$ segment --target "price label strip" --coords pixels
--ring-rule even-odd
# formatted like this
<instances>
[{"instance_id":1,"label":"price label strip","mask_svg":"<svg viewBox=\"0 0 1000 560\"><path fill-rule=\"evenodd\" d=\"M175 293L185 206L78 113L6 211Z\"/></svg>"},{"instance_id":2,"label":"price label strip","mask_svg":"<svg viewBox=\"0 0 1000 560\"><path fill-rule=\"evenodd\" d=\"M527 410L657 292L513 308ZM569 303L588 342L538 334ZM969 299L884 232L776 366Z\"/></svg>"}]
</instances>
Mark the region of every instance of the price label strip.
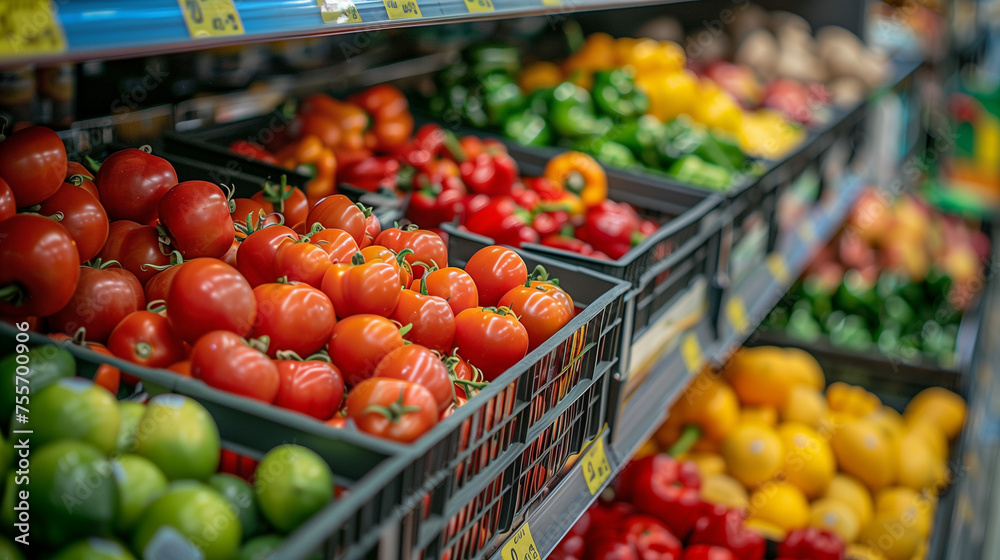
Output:
<instances>
[{"instance_id":1,"label":"price label strip","mask_svg":"<svg viewBox=\"0 0 1000 560\"><path fill-rule=\"evenodd\" d=\"M542 4L549 7L554 7L561 6L562 4L562 0L542 0Z\"/></svg>"},{"instance_id":2,"label":"price label strip","mask_svg":"<svg viewBox=\"0 0 1000 560\"><path fill-rule=\"evenodd\" d=\"M770 255L767 260L767 265L772 275L776 281L782 284L788 284L791 279L785 260L783 256L775 253Z\"/></svg>"},{"instance_id":3,"label":"price label strip","mask_svg":"<svg viewBox=\"0 0 1000 560\"><path fill-rule=\"evenodd\" d=\"M419 6L416 0L382 0L386 9L388 17L391 19L422 18L422 15Z\"/></svg>"},{"instance_id":4,"label":"price label strip","mask_svg":"<svg viewBox=\"0 0 1000 560\"><path fill-rule=\"evenodd\" d=\"M600 491L604 483L610 476L611 472L611 468L606 455L603 438L598 437L583 456L581 459L581 466L585 481L592 496Z\"/></svg>"},{"instance_id":5,"label":"price label strip","mask_svg":"<svg viewBox=\"0 0 1000 560\"><path fill-rule=\"evenodd\" d=\"M245 31L239 14L232 0L178 0L190 36L195 39L226 36L243 35Z\"/></svg>"},{"instance_id":6,"label":"price label strip","mask_svg":"<svg viewBox=\"0 0 1000 560\"><path fill-rule=\"evenodd\" d=\"M349 0L317 0L324 23L346 24L349 23L362 23L362 19L353 1Z\"/></svg>"},{"instance_id":7,"label":"price label strip","mask_svg":"<svg viewBox=\"0 0 1000 560\"><path fill-rule=\"evenodd\" d=\"M52 0L6 0L0 3L0 57L11 57L56 54L65 52L67 48L65 37Z\"/></svg>"},{"instance_id":8,"label":"price label strip","mask_svg":"<svg viewBox=\"0 0 1000 560\"><path fill-rule=\"evenodd\" d=\"M496 11L492 0L464 0L469 13L486 13Z\"/></svg>"},{"instance_id":9,"label":"price label strip","mask_svg":"<svg viewBox=\"0 0 1000 560\"><path fill-rule=\"evenodd\" d=\"M728 300L726 307L727 316L730 324L735 331L742 334L748 330L749 326L747 318L745 305L741 297L735 296Z\"/></svg>"},{"instance_id":10,"label":"price label strip","mask_svg":"<svg viewBox=\"0 0 1000 560\"><path fill-rule=\"evenodd\" d=\"M703 353L698 339L696 333L687 333L684 337L681 343L681 351L682 357L689 374L695 374L700 370L704 361Z\"/></svg>"},{"instance_id":11,"label":"price label strip","mask_svg":"<svg viewBox=\"0 0 1000 560\"><path fill-rule=\"evenodd\" d=\"M541 557L531 535L529 527L525 522L500 549L500 555L503 560L541 560Z\"/></svg>"}]
</instances>

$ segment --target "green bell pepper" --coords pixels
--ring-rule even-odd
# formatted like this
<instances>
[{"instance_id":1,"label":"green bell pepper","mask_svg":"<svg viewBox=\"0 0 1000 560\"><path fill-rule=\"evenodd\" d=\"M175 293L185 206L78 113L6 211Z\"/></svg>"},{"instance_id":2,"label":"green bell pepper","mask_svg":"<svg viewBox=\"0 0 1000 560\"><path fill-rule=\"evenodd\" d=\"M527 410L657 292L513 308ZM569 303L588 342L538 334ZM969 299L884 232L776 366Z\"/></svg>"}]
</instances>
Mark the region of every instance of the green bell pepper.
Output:
<instances>
[{"instance_id":1,"label":"green bell pepper","mask_svg":"<svg viewBox=\"0 0 1000 560\"><path fill-rule=\"evenodd\" d=\"M796 309L789 317L786 329L787 334L792 338L808 343L812 343L818 340L822 333L820 325L814 318L812 313L804 309Z\"/></svg>"},{"instance_id":2,"label":"green bell pepper","mask_svg":"<svg viewBox=\"0 0 1000 560\"><path fill-rule=\"evenodd\" d=\"M659 120L650 115L644 115L635 120L631 120L615 126L605 134L605 138L626 146L643 165L657 169L660 165L659 146L666 138L666 128Z\"/></svg>"},{"instance_id":3,"label":"green bell pepper","mask_svg":"<svg viewBox=\"0 0 1000 560\"><path fill-rule=\"evenodd\" d=\"M568 138L602 135L611 128L611 120L606 118L599 118L595 115L593 101L588 91L570 82L564 82L553 90L550 105L550 122L559 134Z\"/></svg>"},{"instance_id":4,"label":"green bell pepper","mask_svg":"<svg viewBox=\"0 0 1000 560\"><path fill-rule=\"evenodd\" d=\"M497 126L502 125L506 118L522 108L525 100L520 88L509 75L497 72L482 76L482 87L485 109L490 124Z\"/></svg>"},{"instance_id":5,"label":"green bell pepper","mask_svg":"<svg viewBox=\"0 0 1000 560\"><path fill-rule=\"evenodd\" d=\"M595 105L600 112L616 120L622 120L629 119L644 115L649 106L647 95L635 86L632 76L624 70L617 69L608 71L599 71L594 74L592 91Z\"/></svg>"},{"instance_id":6,"label":"green bell pepper","mask_svg":"<svg viewBox=\"0 0 1000 560\"><path fill-rule=\"evenodd\" d=\"M873 337L867 327L867 323L863 317L856 315L846 315L838 324L834 326L829 335L831 344L834 346L860 352L868 351L871 347L873 343Z\"/></svg>"},{"instance_id":7,"label":"green bell pepper","mask_svg":"<svg viewBox=\"0 0 1000 560\"><path fill-rule=\"evenodd\" d=\"M542 116L548 116L550 111L550 102L552 101L554 88L541 88L529 94L526 100L525 107Z\"/></svg>"},{"instance_id":8,"label":"green bell pepper","mask_svg":"<svg viewBox=\"0 0 1000 560\"><path fill-rule=\"evenodd\" d=\"M571 145L571 149L585 153L594 157L602 164L610 167L621 168L627 168L637 164L636 160L632 152L626 146L610 140L605 136L602 136L579 140Z\"/></svg>"},{"instance_id":9,"label":"green bell pepper","mask_svg":"<svg viewBox=\"0 0 1000 560\"><path fill-rule=\"evenodd\" d=\"M679 181L696 186L719 190L724 190L730 186L732 177L730 171L721 167L708 163L694 155L686 155L678 159L668 168L667 173Z\"/></svg>"},{"instance_id":10,"label":"green bell pepper","mask_svg":"<svg viewBox=\"0 0 1000 560\"><path fill-rule=\"evenodd\" d=\"M504 135L518 143L524 145L546 146L552 142L552 130L545 118L537 113L529 107L521 110L507 117L503 124Z\"/></svg>"},{"instance_id":11,"label":"green bell pepper","mask_svg":"<svg viewBox=\"0 0 1000 560\"><path fill-rule=\"evenodd\" d=\"M518 49L509 45L498 43L486 43L467 48L464 53L464 57L468 64L468 76L484 76L491 73L498 72L514 77L520 70L520 53Z\"/></svg>"}]
</instances>

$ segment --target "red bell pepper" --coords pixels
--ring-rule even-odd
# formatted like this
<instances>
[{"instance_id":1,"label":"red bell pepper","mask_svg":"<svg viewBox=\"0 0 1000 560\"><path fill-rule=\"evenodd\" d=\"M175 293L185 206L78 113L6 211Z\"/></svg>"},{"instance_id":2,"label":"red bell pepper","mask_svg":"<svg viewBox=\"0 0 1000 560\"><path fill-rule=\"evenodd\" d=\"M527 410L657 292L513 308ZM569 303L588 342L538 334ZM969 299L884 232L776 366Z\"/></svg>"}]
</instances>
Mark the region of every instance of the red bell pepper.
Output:
<instances>
[{"instance_id":1,"label":"red bell pepper","mask_svg":"<svg viewBox=\"0 0 1000 560\"><path fill-rule=\"evenodd\" d=\"M779 556L791 559L836 560L843 560L845 552L845 545L840 538L831 532L814 528L807 528L790 531L784 541L778 545L777 551Z\"/></svg>"},{"instance_id":2,"label":"red bell pepper","mask_svg":"<svg viewBox=\"0 0 1000 560\"><path fill-rule=\"evenodd\" d=\"M679 560L683 548L681 543L670 531L665 525L654 517L638 514L627 518L625 523L626 533L626 540L634 546L641 560Z\"/></svg>"},{"instance_id":3,"label":"red bell pepper","mask_svg":"<svg viewBox=\"0 0 1000 560\"><path fill-rule=\"evenodd\" d=\"M534 212L539 207L541 200L537 193L525 187L523 183L516 181L512 188L510 195L518 205L530 212Z\"/></svg>"},{"instance_id":4,"label":"red bell pepper","mask_svg":"<svg viewBox=\"0 0 1000 560\"><path fill-rule=\"evenodd\" d=\"M588 210L582 227L578 229L577 234L580 238L590 243L594 248L607 254L613 259L618 259L625 255L631 248L645 239L646 235L640 231L642 221L631 206L626 203L618 203L610 200L606 200Z\"/></svg>"},{"instance_id":5,"label":"red bell pepper","mask_svg":"<svg viewBox=\"0 0 1000 560\"><path fill-rule=\"evenodd\" d=\"M388 190L395 192L397 185L397 176L400 170L400 163L395 157L387 156L374 156L341 166L337 174L338 183L346 183L361 189L373 192Z\"/></svg>"},{"instance_id":6,"label":"red bell pepper","mask_svg":"<svg viewBox=\"0 0 1000 560\"><path fill-rule=\"evenodd\" d=\"M723 506L714 506L705 510L700 518L696 522L688 540L689 545L702 544L724 547L731 551L738 560L760 560L764 557L766 546L765 540L756 533L744 526L745 518L743 513L738 510L729 509Z\"/></svg>"},{"instance_id":7,"label":"red bell pepper","mask_svg":"<svg viewBox=\"0 0 1000 560\"><path fill-rule=\"evenodd\" d=\"M541 245L557 249L578 253L585 256L591 256L594 252L594 248L587 243L574 237L558 234L553 234L541 238L540 243Z\"/></svg>"},{"instance_id":8,"label":"red bell pepper","mask_svg":"<svg viewBox=\"0 0 1000 560\"><path fill-rule=\"evenodd\" d=\"M560 233L569 223L569 215L567 211L560 211L536 213L532 221L532 226L542 238Z\"/></svg>"},{"instance_id":9,"label":"red bell pepper","mask_svg":"<svg viewBox=\"0 0 1000 560\"><path fill-rule=\"evenodd\" d=\"M399 149L398 156L407 164L422 169L432 162L440 160L446 152L454 157L456 161L464 161L465 155L458 141L452 133L435 124L426 124L419 129L410 140Z\"/></svg>"},{"instance_id":10,"label":"red bell pepper","mask_svg":"<svg viewBox=\"0 0 1000 560\"><path fill-rule=\"evenodd\" d=\"M721 547L706 545L694 545L685 549L682 560L738 560L728 549Z\"/></svg>"},{"instance_id":11,"label":"red bell pepper","mask_svg":"<svg viewBox=\"0 0 1000 560\"><path fill-rule=\"evenodd\" d=\"M493 154L488 152L484 152L459 164L462 180L471 191L492 196L510 196L513 187L519 176L517 164L510 156L504 153Z\"/></svg>"},{"instance_id":12,"label":"red bell pepper","mask_svg":"<svg viewBox=\"0 0 1000 560\"><path fill-rule=\"evenodd\" d=\"M409 204L406 211L406 217L412 222L424 227L435 227L443 223L461 222L464 217L465 208L463 202L466 195L464 187L457 178L445 182L451 183L447 188L441 183L431 184L425 175L418 174L416 182L419 187L412 192Z\"/></svg>"},{"instance_id":13,"label":"red bell pepper","mask_svg":"<svg viewBox=\"0 0 1000 560\"><path fill-rule=\"evenodd\" d=\"M530 215L516 204L510 197L499 197L491 200L482 208L467 216L466 226L470 231L491 238L495 244L518 246L526 239L531 240L530 232L521 231L526 229L533 233L529 225ZM537 233L534 233L534 241L537 241Z\"/></svg>"},{"instance_id":14,"label":"red bell pepper","mask_svg":"<svg viewBox=\"0 0 1000 560\"><path fill-rule=\"evenodd\" d=\"M229 150L240 155L274 165L279 165L277 158L272 154L259 145L248 141L240 140L230 143Z\"/></svg>"},{"instance_id":15,"label":"red bell pepper","mask_svg":"<svg viewBox=\"0 0 1000 560\"><path fill-rule=\"evenodd\" d=\"M640 512L654 516L665 524L680 539L686 538L707 506L699 496L700 479L697 475L696 467L679 463L669 456L661 454L642 458L630 463L620 477L616 492L622 499L630 500Z\"/></svg>"},{"instance_id":16,"label":"red bell pepper","mask_svg":"<svg viewBox=\"0 0 1000 560\"><path fill-rule=\"evenodd\" d=\"M590 512L597 507L593 505L589 510L585 511L578 521L574 525L553 550L548 557L550 560L582 560L586 549L585 544L585 539L591 523L591 519Z\"/></svg>"}]
</instances>

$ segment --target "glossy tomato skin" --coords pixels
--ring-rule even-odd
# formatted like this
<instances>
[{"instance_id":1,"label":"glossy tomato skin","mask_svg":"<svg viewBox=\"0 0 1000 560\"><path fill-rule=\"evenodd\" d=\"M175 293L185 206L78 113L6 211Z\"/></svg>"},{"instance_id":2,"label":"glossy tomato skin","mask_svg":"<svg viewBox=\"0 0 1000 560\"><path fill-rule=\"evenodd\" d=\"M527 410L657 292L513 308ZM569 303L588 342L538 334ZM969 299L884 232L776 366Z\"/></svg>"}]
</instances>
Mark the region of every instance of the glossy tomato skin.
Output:
<instances>
[{"instance_id":1,"label":"glossy tomato skin","mask_svg":"<svg viewBox=\"0 0 1000 560\"><path fill-rule=\"evenodd\" d=\"M342 230L351 235L357 245L361 245L365 241L366 223L366 217L360 208L346 196L339 194L335 194L323 198L317 202L309 212L306 221L307 228L311 228L313 224L320 223L325 228L333 228Z\"/></svg>"},{"instance_id":2,"label":"glossy tomato skin","mask_svg":"<svg viewBox=\"0 0 1000 560\"><path fill-rule=\"evenodd\" d=\"M87 341L105 343L115 326L129 314L144 308L146 303L142 285L130 272L114 266L102 269L83 266L79 272L79 278L76 289L71 300L63 309L48 317L46 321L50 331L64 333L72 336L81 328L85 328Z\"/></svg>"},{"instance_id":3,"label":"glossy tomato skin","mask_svg":"<svg viewBox=\"0 0 1000 560\"><path fill-rule=\"evenodd\" d=\"M479 306L479 300L478 289L472 277L464 270L454 267L449 267L435 270L425 275L427 293L446 300L455 315L466 309ZM420 291L420 281L414 281L410 286L412 290Z\"/></svg>"},{"instance_id":4,"label":"glossy tomato skin","mask_svg":"<svg viewBox=\"0 0 1000 560\"><path fill-rule=\"evenodd\" d=\"M158 233L155 227L141 224L127 220L122 220L110 223L109 228L108 239L98 255L104 262L115 260L119 262L123 268L134 274L143 285L160 272L158 270L144 265L164 266L170 264L170 257L161 246Z\"/></svg>"},{"instance_id":5,"label":"glossy tomato skin","mask_svg":"<svg viewBox=\"0 0 1000 560\"><path fill-rule=\"evenodd\" d=\"M298 235L290 228L282 225L272 225L250 234L240 245L237 255L237 268L252 286L275 282L279 277L275 270L275 263L277 250L282 244L295 241L299 239Z\"/></svg>"},{"instance_id":6,"label":"glossy tomato skin","mask_svg":"<svg viewBox=\"0 0 1000 560\"><path fill-rule=\"evenodd\" d=\"M82 189L99 201L100 197L99 191L93 181L94 175L80 163L71 161L67 163L66 182L75 185Z\"/></svg>"},{"instance_id":7,"label":"glossy tomato skin","mask_svg":"<svg viewBox=\"0 0 1000 560\"><path fill-rule=\"evenodd\" d=\"M510 249L494 245L479 250L470 258L465 268L466 272L471 276L479 292L479 305L484 306L495 306L501 297L513 288L527 283L527 268L523 260L517 253Z\"/></svg>"},{"instance_id":8,"label":"glossy tomato skin","mask_svg":"<svg viewBox=\"0 0 1000 560\"><path fill-rule=\"evenodd\" d=\"M69 183L63 183L61 187L50 197L41 203L38 213L45 216L63 215L59 222L70 234L76 242L81 262L87 262L99 253L107 240L109 229L108 217L100 202L82 189Z\"/></svg>"},{"instance_id":9,"label":"glossy tomato skin","mask_svg":"<svg viewBox=\"0 0 1000 560\"><path fill-rule=\"evenodd\" d=\"M169 293L169 289L174 277L183 263L168 267L160 272L147 281L143 288L147 304L151 303L159 300L165 302Z\"/></svg>"},{"instance_id":10,"label":"glossy tomato skin","mask_svg":"<svg viewBox=\"0 0 1000 560\"><path fill-rule=\"evenodd\" d=\"M432 231L417 229L412 225L404 229L396 228L390 228L383 230L375 240L375 244L384 246L396 253L400 253L405 249L409 249L413 252L406 255L405 259L410 265L413 270L413 278L419 279L423 276L425 269L422 265L415 263L424 263L441 268L448 267L448 258L447 245L441 237Z\"/></svg>"},{"instance_id":11,"label":"glossy tomato skin","mask_svg":"<svg viewBox=\"0 0 1000 560\"><path fill-rule=\"evenodd\" d=\"M366 262L370 262L374 260L380 260L389 264L397 271L401 287L405 288L411 285L412 279L412 270L409 264L405 259L406 255L400 256L393 251L380 245L370 245L360 250Z\"/></svg>"},{"instance_id":12,"label":"glossy tomato skin","mask_svg":"<svg viewBox=\"0 0 1000 560\"><path fill-rule=\"evenodd\" d=\"M187 357L182 341L173 333L165 316L141 309L126 316L112 331L108 339L107 348L117 357L149 368L167 368L176 363L182 362Z\"/></svg>"},{"instance_id":13,"label":"glossy tomato skin","mask_svg":"<svg viewBox=\"0 0 1000 560\"><path fill-rule=\"evenodd\" d=\"M0 289L15 285L20 287L25 297L23 303L0 298L0 316L48 316L65 307L72 297L79 277L80 260L75 243L66 229L51 219L35 215L21 214L0 222Z\"/></svg>"},{"instance_id":14,"label":"glossy tomato skin","mask_svg":"<svg viewBox=\"0 0 1000 560\"><path fill-rule=\"evenodd\" d=\"M404 339L442 353L447 353L452 346L455 332L454 314L447 301L439 297L421 294L412 290L401 290L399 301L389 318L404 326L411 325Z\"/></svg>"},{"instance_id":15,"label":"glossy tomato skin","mask_svg":"<svg viewBox=\"0 0 1000 560\"><path fill-rule=\"evenodd\" d=\"M264 354L244 344L239 335L228 331L211 331L202 336L194 345L191 355L191 376L200 379L208 385L218 389L268 403L273 402L278 392L280 383L277 367L271 359Z\"/></svg>"},{"instance_id":16,"label":"glossy tomato skin","mask_svg":"<svg viewBox=\"0 0 1000 560\"><path fill-rule=\"evenodd\" d=\"M497 306L509 308L517 317L528 333L529 343L529 352L538 347L565 325L574 317L575 311L572 301L566 293L553 283L532 281L530 287L518 286L512 289L500 299Z\"/></svg>"},{"instance_id":17,"label":"glossy tomato skin","mask_svg":"<svg viewBox=\"0 0 1000 560\"><path fill-rule=\"evenodd\" d=\"M274 401L276 406L300 412L324 421L333 417L339 410L343 401L345 390L344 382L339 370L334 366L326 362L314 360L303 361L291 360L275 360L280 380L278 393Z\"/></svg>"},{"instance_id":18,"label":"glossy tomato skin","mask_svg":"<svg viewBox=\"0 0 1000 560\"><path fill-rule=\"evenodd\" d=\"M330 266L323 277L321 289L331 299L339 317L363 314L370 314L388 317L398 305L402 289L398 281L398 273L390 264L380 261L374 261L361 264L341 263Z\"/></svg>"},{"instance_id":19,"label":"glossy tomato skin","mask_svg":"<svg viewBox=\"0 0 1000 560\"><path fill-rule=\"evenodd\" d=\"M467 309L456 316L456 333L454 344L458 351L468 362L481 370L486 380L493 381L527 354L529 344L527 331L514 314L508 310L481 307Z\"/></svg>"},{"instance_id":20,"label":"glossy tomato skin","mask_svg":"<svg viewBox=\"0 0 1000 560\"><path fill-rule=\"evenodd\" d=\"M298 188L286 185L284 191L286 198L278 201L279 186L275 185L271 192L259 191L250 198L259 203L264 209L266 214L277 213L282 214L284 218L284 224L290 227L305 221L309 211L308 201L305 194Z\"/></svg>"},{"instance_id":21,"label":"glossy tomato skin","mask_svg":"<svg viewBox=\"0 0 1000 560\"><path fill-rule=\"evenodd\" d=\"M323 281L325 273L330 269L332 262L329 255L319 247L303 240L282 244L276 252L274 268L279 278L284 278L289 281L302 282L319 289Z\"/></svg>"},{"instance_id":22,"label":"glossy tomato skin","mask_svg":"<svg viewBox=\"0 0 1000 560\"><path fill-rule=\"evenodd\" d=\"M12 191L18 207L28 207L39 203L51 196L60 188L67 173L67 156L64 144L57 134L48 128L37 126L33 126L15 132L0 144L0 175L6 182Z\"/></svg>"},{"instance_id":23,"label":"glossy tomato skin","mask_svg":"<svg viewBox=\"0 0 1000 560\"><path fill-rule=\"evenodd\" d=\"M5 220L16 214L16 203L13 192L5 180L0 176L0 222Z\"/></svg>"},{"instance_id":24,"label":"glossy tomato skin","mask_svg":"<svg viewBox=\"0 0 1000 560\"><path fill-rule=\"evenodd\" d=\"M437 403L430 391L419 384L393 379L371 378L354 387L348 394L347 403L347 417L354 421L359 430L369 434L391 440L407 443L414 441L435 425L439 417ZM388 417L372 410L372 406L388 408L395 404L402 408L404 412Z\"/></svg>"},{"instance_id":25,"label":"glossy tomato skin","mask_svg":"<svg viewBox=\"0 0 1000 560\"><path fill-rule=\"evenodd\" d=\"M186 342L195 343L206 333L218 330L230 331L241 337L251 331L256 317L256 301L251 287L237 270L219 260L204 258L186 262L175 275L170 287L167 298L168 319L173 330Z\"/></svg>"},{"instance_id":26,"label":"glossy tomato skin","mask_svg":"<svg viewBox=\"0 0 1000 560\"><path fill-rule=\"evenodd\" d=\"M234 237L233 222L230 213L227 195L217 186L208 181L184 181L170 188L159 201L158 212L160 223L168 231L172 248L179 251L185 259L204 257L217 258L225 254L232 244Z\"/></svg>"},{"instance_id":27,"label":"glossy tomato skin","mask_svg":"<svg viewBox=\"0 0 1000 560\"><path fill-rule=\"evenodd\" d=\"M360 245L363 248L374 244L375 240L380 234L382 230L381 224L377 216L373 212L366 217L365 238Z\"/></svg>"},{"instance_id":28,"label":"glossy tomato skin","mask_svg":"<svg viewBox=\"0 0 1000 560\"><path fill-rule=\"evenodd\" d=\"M305 284L267 283L252 289L256 302L257 316L249 338L269 337L269 343L267 354L273 358L278 350L292 351L301 357L309 356L322 348L328 343L336 321L333 304L323 292Z\"/></svg>"},{"instance_id":29,"label":"glossy tomato skin","mask_svg":"<svg viewBox=\"0 0 1000 560\"><path fill-rule=\"evenodd\" d=\"M437 411L439 415L447 409L453 402L452 384L447 368L438 355L426 347L416 344L411 344L397 348L389 353L380 361L373 374L373 378L389 378L412 382L421 385L430 391L437 403Z\"/></svg>"},{"instance_id":30,"label":"glossy tomato skin","mask_svg":"<svg viewBox=\"0 0 1000 560\"><path fill-rule=\"evenodd\" d=\"M234 210L229 214L234 224L246 226L248 218L250 219L250 224L252 228L257 229L261 228L261 212L264 216L263 223L265 225L279 223L277 216L273 215L268 215L263 206L257 201L247 198L234 198L232 202L234 203Z\"/></svg>"},{"instance_id":31,"label":"glossy tomato skin","mask_svg":"<svg viewBox=\"0 0 1000 560\"><path fill-rule=\"evenodd\" d=\"M340 320L334 327L329 344L329 352L333 362L343 374L346 383L350 386L355 386L371 376L380 361L391 351L404 345L404 341L398 327L387 318L375 315L354 315Z\"/></svg>"},{"instance_id":32,"label":"glossy tomato skin","mask_svg":"<svg viewBox=\"0 0 1000 560\"><path fill-rule=\"evenodd\" d=\"M330 260L334 263L345 262L350 262L353 256L360 251L358 245L350 234L340 229L326 228L314 234L310 237L309 242L319 247L330 256Z\"/></svg>"},{"instance_id":33,"label":"glossy tomato skin","mask_svg":"<svg viewBox=\"0 0 1000 560\"><path fill-rule=\"evenodd\" d=\"M164 159L141 150L132 148L119 151L112 154L103 162L95 178L95 183L100 193L100 199L108 215L110 220L130 220L143 224L152 225L157 218L157 211L160 200L178 181L174 167Z\"/></svg>"}]
</instances>

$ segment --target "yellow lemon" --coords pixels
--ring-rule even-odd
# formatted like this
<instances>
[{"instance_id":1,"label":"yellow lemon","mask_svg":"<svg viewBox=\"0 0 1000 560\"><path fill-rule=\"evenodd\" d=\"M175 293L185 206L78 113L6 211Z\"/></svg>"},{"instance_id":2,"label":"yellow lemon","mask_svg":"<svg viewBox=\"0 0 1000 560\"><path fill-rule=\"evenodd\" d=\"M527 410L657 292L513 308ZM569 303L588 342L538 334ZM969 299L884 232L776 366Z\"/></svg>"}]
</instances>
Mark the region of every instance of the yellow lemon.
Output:
<instances>
[{"instance_id":1,"label":"yellow lemon","mask_svg":"<svg viewBox=\"0 0 1000 560\"><path fill-rule=\"evenodd\" d=\"M741 423L758 422L770 427L774 427L777 423L778 416L777 411L774 407L766 406L748 406L741 409Z\"/></svg>"},{"instance_id":2,"label":"yellow lemon","mask_svg":"<svg viewBox=\"0 0 1000 560\"><path fill-rule=\"evenodd\" d=\"M861 417L868 416L881 406L881 402L878 397L863 388L838 381L831 384L826 391L827 400L830 410L838 412L844 412Z\"/></svg>"},{"instance_id":3,"label":"yellow lemon","mask_svg":"<svg viewBox=\"0 0 1000 560\"><path fill-rule=\"evenodd\" d=\"M870 492L863 484L853 477L841 473L834 476L827 488L825 496L827 498L841 501L850 506L857 515L859 526L867 525L872 518L874 506Z\"/></svg>"},{"instance_id":4,"label":"yellow lemon","mask_svg":"<svg viewBox=\"0 0 1000 560\"><path fill-rule=\"evenodd\" d=\"M811 500L823 495L836 472L836 465L832 451L828 443L822 439L816 431L804 424L791 422L783 424L776 429L785 449L782 471L785 480L799 488Z\"/></svg>"},{"instance_id":5,"label":"yellow lemon","mask_svg":"<svg viewBox=\"0 0 1000 560\"><path fill-rule=\"evenodd\" d=\"M846 544L854 541L860 529L860 525L857 514L852 507L843 501L827 498L823 498L811 503L810 526L821 529L830 531L838 535Z\"/></svg>"},{"instance_id":6,"label":"yellow lemon","mask_svg":"<svg viewBox=\"0 0 1000 560\"><path fill-rule=\"evenodd\" d=\"M790 390L795 384L785 365L784 353L782 349L773 347L757 347L739 349L730 360L722 372L723 377L729 382L743 406L766 406L782 408L789 398Z\"/></svg>"},{"instance_id":7,"label":"yellow lemon","mask_svg":"<svg viewBox=\"0 0 1000 560\"><path fill-rule=\"evenodd\" d=\"M756 533L765 539L777 542L781 542L786 538L787 534L785 530L771 522L758 518L749 518L744 523L744 527Z\"/></svg>"},{"instance_id":8,"label":"yellow lemon","mask_svg":"<svg viewBox=\"0 0 1000 560\"><path fill-rule=\"evenodd\" d=\"M913 398L907 406L904 412L904 416L907 422L913 422L917 420L926 420L939 427L949 440L953 440L960 433L967 414L967 407L965 401L959 395L940 387L930 387L922 391Z\"/></svg>"},{"instance_id":9,"label":"yellow lemon","mask_svg":"<svg viewBox=\"0 0 1000 560\"><path fill-rule=\"evenodd\" d=\"M851 474L865 484L874 492L893 483L896 477L896 456L895 447L878 426L865 420L855 420L844 425L834 432L830 443L841 471Z\"/></svg>"},{"instance_id":10,"label":"yellow lemon","mask_svg":"<svg viewBox=\"0 0 1000 560\"><path fill-rule=\"evenodd\" d=\"M784 348L783 350L786 360L786 365L792 377L800 384L810 388L816 391L822 391L826 386L825 376L821 367L817 360L808 352L798 348Z\"/></svg>"},{"instance_id":11,"label":"yellow lemon","mask_svg":"<svg viewBox=\"0 0 1000 560\"><path fill-rule=\"evenodd\" d=\"M789 483L777 481L764 484L750 496L749 517L760 519L772 523L785 531L789 531L806 527L810 520L810 511L808 501L802 492L795 486Z\"/></svg>"},{"instance_id":12,"label":"yellow lemon","mask_svg":"<svg viewBox=\"0 0 1000 560\"><path fill-rule=\"evenodd\" d=\"M941 461L947 461L949 456L949 448L947 438L942 430L936 425L925 419L917 419L908 423L906 427L906 432L918 435L923 439L935 456Z\"/></svg>"},{"instance_id":13,"label":"yellow lemon","mask_svg":"<svg viewBox=\"0 0 1000 560\"><path fill-rule=\"evenodd\" d=\"M906 430L906 424L901 414L889 407L883 405L866 418L878 426L885 433L889 433L898 438L902 437Z\"/></svg>"},{"instance_id":14,"label":"yellow lemon","mask_svg":"<svg viewBox=\"0 0 1000 560\"><path fill-rule=\"evenodd\" d=\"M882 552L887 560L910 560L913 556L923 538L914 526L903 523L900 518L894 515L885 513L876 513L872 521L861 529L858 538L859 542Z\"/></svg>"},{"instance_id":15,"label":"yellow lemon","mask_svg":"<svg viewBox=\"0 0 1000 560\"><path fill-rule=\"evenodd\" d=\"M803 385L792 387L785 405L780 410L781 420L785 422L799 422L819 429L827 413L827 404L821 393Z\"/></svg>"},{"instance_id":16,"label":"yellow lemon","mask_svg":"<svg viewBox=\"0 0 1000 560\"><path fill-rule=\"evenodd\" d=\"M919 543L916 551L910 560L925 560L927 553L927 541L925 540Z\"/></svg>"},{"instance_id":17,"label":"yellow lemon","mask_svg":"<svg viewBox=\"0 0 1000 560\"><path fill-rule=\"evenodd\" d=\"M898 455L898 484L911 488L918 491L927 488L932 488L938 481L940 477L942 462L931 449L924 437L919 433L910 431L902 437L897 451Z\"/></svg>"},{"instance_id":18,"label":"yellow lemon","mask_svg":"<svg viewBox=\"0 0 1000 560\"><path fill-rule=\"evenodd\" d=\"M691 461L695 463L701 476L705 477L716 474L724 474L726 471L726 464L724 459L716 453L696 452L687 453L685 460Z\"/></svg>"},{"instance_id":19,"label":"yellow lemon","mask_svg":"<svg viewBox=\"0 0 1000 560\"><path fill-rule=\"evenodd\" d=\"M784 448L778 435L773 429L761 424L752 423L740 425L728 435L723 442L721 450L731 475L749 489L776 477L781 467L784 455Z\"/></svg>"},{"instance_id":20,"label":"yellow lemon","mask_svg":"<svg viewBox=\"0 0 1000 560\"><path fill-rule=\"evenodd\" d=\"M877 494L875 500L875 509L876 515L881 514L892 515L905 525L915 528L920 535L927 536L932 526L934 505L932 501L912 489L907 487L898 486L884 489Z\"/></svg>"},{"instance_id":21,"label":"yellow lemon","mask_svg":"<svg viewBox=\"0 0 1000 560\"><path fill-rule=\"evenodd\" d=\"M885 556L879 550L860 543L855 543L848 545L845 551L845 560L887 560Z\"/></svg>"},{"instance_id":22,"label":"yellow lemon","mask_svg":"<svg viewBox=\"0 0 1000 560\"><path fill-rule=\"evenodd\" d=\"M700 492L701 498L709 503L722 505L736 509L744 509L748 507L749 499L746 490L737 480L725 474L712 474L702 477Z\"/></svg>"}]
</instances>

